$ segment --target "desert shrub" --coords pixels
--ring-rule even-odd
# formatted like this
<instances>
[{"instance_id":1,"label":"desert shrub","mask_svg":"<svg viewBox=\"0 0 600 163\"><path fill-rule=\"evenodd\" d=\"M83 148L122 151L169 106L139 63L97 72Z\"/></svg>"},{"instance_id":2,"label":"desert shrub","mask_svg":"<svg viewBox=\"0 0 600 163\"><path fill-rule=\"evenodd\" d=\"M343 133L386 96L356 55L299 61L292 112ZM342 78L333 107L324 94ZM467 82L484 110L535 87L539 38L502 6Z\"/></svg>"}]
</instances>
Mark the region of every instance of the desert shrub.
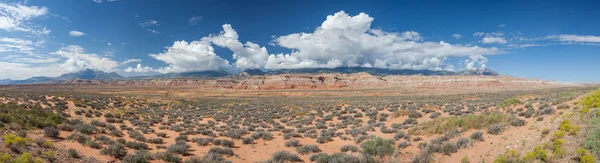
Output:
<instances>
[{"instance_id":1,"label":"desert shrub","mask_svg":"<svg viewBox=\"0 0 600 163\"><path fill-rule=\"evenodd\" d=\"M409 162L414 163L428 163L433 162L433 157L432 153L428 150L423 150L423 148L420 152L420 153L413 157L413 159Z\"/></svg>"},{"instance_id":2,"label":"desert shrub","mask_svg":"<svg viewBox=\"0 0 600 163\"><path fill-rule=\"evenodd\" d=\"M600 114L596 114L588 121L586 130L588 131L588 134L586 134L585 143L584 141L583 147L591 150L594 156L600 154L600 118ZM599 92L600 92L600 91L596 91Z\"/></svg>"},{"instance_id":3,"label":"desert shrub","mask_svg":"<svg viewBox=\"0 0 600 163\"><path fill-rule=\"evenodd\" d=\"M167 134L162 132L161 133L157 133L157 135L158 137L167 138Z\"/></svg>"},{"instance_id":4,"label":"desert shrub","mask_svg":"<svg viewBox=\"0 0 600 163\"><path fill-rule=\"evenodd\" d=\"M593 155L587 150L583 148L579 148L576 150L577 156L578 154L579 162L582 163L595 163L596 161L596 157Z\"/></svg>"},{"instance_id":5,"label":"desert shrub","mask_svg":"<svg viewBox=\"0 0 600 163\"><path fill-rule=\"evenodd\" d=\"M321 151L317 145L304 145L296 147L296 151L300 154L316 153Z\"/></svg>"},{"instance_id":6,"label":"desert shrub","mask_svg":"<svg viewBox=\"0 0 600 163\"><path fill-rule=\"evenodd\" d=\"M188 136L186 135L180 135L176 137L175 136L175 141L188 141Z\"/></svg>"},{"instance_id":7,"label":"desert shrub","mask_svg":"<svg viewBox=\"0 0 600 163\"><path fill-rule=\"evenodd\" d=\"M260 132L256 132L251 135L251 138L255 139L259 139L261 138L265 140L270 140L274 137L273 136L271 133L263 131L258 131Z\"/></svg>"},{"instance_id":8,"label":"desert shrub","mask_svg":"<svg viewBox=\"0 0 600 163\"><path fill-rule=\"evenodd\" d=\"M149 143L156 144L163 144L164 142L165 141L161 138L150 138L152 139L147 139L148 144Z\"/></svg>"},{"instance_id":9,"label":"desert shrub","mask_svg":"<svg viewBox=\"0 0 600 163\"><path fill-rule=\"evenodd\" d=\"M81 133L86 134L91 134L97 130L97 128L91 125L87 124L78 124L74 126L75 130Z\"/></svg>"},{"instance_id":10,"label":"desert shrub","mask_svg":"<svg viewBox=\"0 0 600 163\"><path fill-rule=\"evenodd\" d=\"M415 142L421 141L423 139L420 137L414 137L413 140Z\"/></svg>"},{"instance_id":11,"label":"desert shrub","mask_svg":"<svg viewBox=\"0 0 600 163\"><path fill-rule=\"evenodd\" d=\"M545 149L541 146L536 146L533 150L533 151L527 153L523 156L522 160L527 162L531 162L537 160L547 161L548 157L548 155Z\"/></svg>"},{"instance_id":12,"label":"desert shrub","mask_svg":"<svg viewBox=\"0 0 600 163\"><path fill-rule=\"evenodd\" d=\"M461 138L463 137L459 138L458 139L456 142L456 146L457 144L458 148L464 148L468 146L470 141L469 140L468 138Z\"/></svg>"},{"instance_id":13,"label":"desert shrub","mask_svg":"<svg viewBox=\"0 0 600 163\"><path fill-rule=\"evenodd\" d=\"M559 130L557 131L552 135L552 139L559 139L564 137L565 136L565 132L563 130Z\"/></svg>"},{"instance_id":14,"label":"desert shrub","mask_svg":"<svg viewBox=\"0 0 600 163\"><path fill-rule=\"evenodd\" d=\"M549 115L554 114L555 111L553 107L551 106L547 106L549 107L546 107L540 110L540 114L543 115Z\"/></svg>"},{"instance_id":15,"label":"desert shrub","mask_svg":"<svg viewBox=\"0 0 600 163\"><path fill-rule=\"evenodd\" d=\"M397 140L399 140L401 138L408 139L406 140L410 139L411 136L409 136L411 135L402 131L400 131L398 132L394 135L394 139Z\"/></svg>"},{"instance_id":16,"label":"desert shrub","mask_svg":"<svg viewBox=\"0 0 600 163\"><path fill-rule=\"evenodd\" d=\"M515 150L508 150L503 154L497 157L496 158L493 162L494 163L520 163L525 162L520 159L520 153Z\"/></svg>"},{"instance_id":17,"label":"desert shrub","mask_svg":"<svg viewBox=\"0 0 600 163\"><path fill-rule=\"evenodd\" d=\"M561 110L564 109L569 109L570 108L568 104L563 104L565 103L559 105L558 104L557 109Z\"/></svg>"},{"instance_id":18,"label":"desert shrub","mask_svg":"<svg viewBox=\"0 0 600 163\"><path fill-rule=\"evenodd\" d=\"M421 118L422 116L423 115L419 112L414 110L411 110L409 113L409 118Z\"/></svg>"},{"instance_id":19,"label":"desert shrub","mask_svg":"<svg viewBox=\"0 0 600 163\"><path fill-rule=\"evenodd\" d=\"M37 109L27 109L25 106L12 103L3 104L5 103L0 103L0 122L7 124L13 123L17 124L26 128L38 128L42 129L46 127L55 127L63 122L64 118L59 115L47 110Z\"/></svg>"},{"instance_id":20,"label":"desert shrub","mask_svg":"<svg viewBox=\"0 0 600 163\"><path fill-rule=\"evenodd\" d=\"M141 150L136 151L134 155L129 155L125 156L121 162L124 163L146 163L150 162L148 161L151 157L151 153L146 150L143 149Z\"/></svg>"},{"instance_id":21,"label":"desert shrub","mask_svg":"<svg viewBox=\"0 0 600 163\"><path fill-rule=\"evenodd\" d=\"M327 163L329 159L329 155L326 153L318 153L311 155L309 158L309 159L311 162L322 163Z\"/></svg>"},{"instance_id":22,"label":"desert shrub","mask_svg":"<svg viewBox=\"0 0 600 163\"><path fill-rule=\"evenodd\" d=\"M37 137L39 138L35 138L34 141L38 146L46 148L52 148L53 146L53 145L52 141L47 140L41 137Z\"/></svg>"},{"instance_id":23,"label":"desert shrub","mask_svg":"<svg viewBox=\"0 0 600 163\"><path fill-rule=\"evenodd\" d=\"M204 155L199 163L230 163L230 161L225 160L220 154L214 153L206 153L208 154ZM193 159L191 158L188 160L184 161L184 163L195 163L189 161ZM197 161L197 160L198 159L194 160Z\"/></svg>"},{"instance_id":24,"label":"desert shrub","mask_svg":"<svg viewBox=\"0 0 600 163\"><path fill-rule=\"evenodd\" d=\"M362 143L361 142L361 146L363 153L374 156L378 156L382 157L387 155L391 155L394 151L395 149L393 146L393 140L385 140L380 137L376 137L378 138L368 140Z\"/></svg>"},{"instance_id":25,"label":"desert shrub","mask_svg":"<svg viewBox=\"0 0 600 163\"><path fill-rule=\"evenodd\" d=\"M26 152L17 157L11 162L16 163L35 163L33 162L39 163L37 162L41 163L43 161L39 160L41 161L36 161L32 155L30 153Z\"/></svg>"},{"instance_id":26,"label":"desert shrub","mask_svg":"<svg viewBox=\"0 0 600 163\"><path fill-rule=\"evenodd\" d=\"M69 156L73 158L79 158L81 157L78 151L74 149L71 148L67 151Z\"/></svg>"},{"instance_id":27,"label":"desert shrub","mask_svg":"<svg viewBox=\"0 0 600 163\"><path fill-rule=\"evenodd\" d=\"M208 153L214 153L222 155L226 155L233 156L234 154L233 150L230 148L223 148L217 147L213 147L209 149Z\"/></svg>"},{"instance_id":28,"label":"desert shrub","mask_svg":"<svg viewBox=\"0 0 600 163\"><path fill-rule=\"evenodd\" d=\"M124 144L127 148L139 150L142 149L148 149L148 145L146 143L140 142L129 141Z\"/></svg>"},{"instance_id":29,"label":"desert shrub","mask_svg":"<svg viewBox=\"0 0 600 163\"><path fill-rule=\"evenodd\" d=\"M192 141L201 146L205 146L212 142L214 140L211 138L193 138Z\"/></svg>"},{"instance_id":30,"label":"desert shrub","mask_svg":"<svg viewBox=\"0 0 600 163\"><path fill-rule=\"evenodd\" d=\"M287 151L278 151L272 155L271 161L274 162L302 162L302 159L296 155Z\"/></svg>"},{"instance_id":31,"label":"desert shrub","mask_svg":"<svg viewBox=\"0 0 600 163\"><path fill-rule=\"evenodd\" d=\"M431 135L438 134L442 134L453 130L457 130L459 127L463 130L474 129L480 129L488 127L492 125L499 124L507 124L514 120L519 118L517 116L513 115L504 114L500 112L488 112L481 114L472 114L464 116L456 117L448 117L438 118L425 122L421 123L416 127L410 130L409 129L410 133L421 135L422 134L427 134Z\"/></svg>"},{"instance_id":32,"label":"desert shrub","mask_svg":"<svg viewBox=\"0 0 600 163\"><path fill-rule=\"evenodd\" d=\"M522 103L519 99L515 98L508 98L501 102L502 103L497 104L497 107L502 108L518 104L521 104Z\"/></svg>"},{"instance_id":33,"label":"desert shrub","mask_svg":"<svg viewBox=\"0 0 600 163\"><path fill-rule=\"evenodd\" d=\"M293 139L294 140L290 140L286 142L285 141L285 146L288 147L296 147L300 146L299 140Z\"/></svg>"},{"instance_id":34,"label":"desert shrub","mask_svg":"<svg viewBox=\"0 0 600 163\"><path fill-rule=\"evenodd\" d=\"M112 144L104 148L100 151L102 155L107 155L120 159L126 156L127 155L127 151L123 145L115 143L116 144Z\"/></svg>"},{"instance_id":35,"label":"desert shrub","mask_svg":"<svg viewBox=\"0 0 600 163\"><path fill-rule=\"evenodd\" d=\"M190 147L190 146L185 143L185 141L179 141L175 143L177 144L173 144L171 145L167 148L167 152L171 153L175 153L183 155L187 154Z\"/></svg>"},{"instance_id":36,"label":"desert shrub","mask_svg":"<svg viewBox=\"0 0 600 163\"><path fill-rule=\"evenodd\" d=\"M432 119L437 118L442 114L439 112L435 112L431 114L430 115L431 120Z\"/></svg>"},{"instance_id":37,"label":"desert shrub","mask_svg":"<svg viewBox=\"0 0 600 163\"><path fill-rule=\"evenodd\" d=\"M56 153L52 150L47 150L49 151L42 152L43 159L44 158L45 158L50 162L55 162L57 160L56 155Z\"/></svg>"},{"instance_id":38,"label":"desert shrub","mask_svg":"<svg viewBox=\"0 0 600 163\"><path fill-rule=\"evenodd\" d=\"M497 135L504 131L504 129L505 129L503 125L499 124L495 124L490 126L489 126L487 130L487 133L494 135Z\"/></svg>"},{"instance_id":39,"label":"desert shrub","mask_svg":"<svg viewBox=\"0 0 600 163\"><path fill-rule=\"evenodd\" d=\"M246 135L246 130L240 129L234 129L227 131L226 134L228 137L235 139L240 139L245 133Z\"/></svg>"},{"instance_id":40,"label":"desert shrub","mask_svg":"<svg viewBox=\"0 0 600 163\"><path fill-rule=\"evenodd\" d=\"M480 141L484 141L483 133L481 132L475 132L471 134L470 138L474 140Z\"/></svg>"},{"instance_id":41,"label":"desert shrub","mask_svg":"<svg viewBox=\"0 0 600 163\"><path fill-rule=\"evenodd\" d=\"M76 129L71 125L69 124L60 124L59 126L58 124L58 129L65 131L72 131Z\"/></svg>"},{"instance_id":42,"label":"desert shrub","mask_svg":"<svg viewBox=\"0 0 600 163\"><path fill-rule=\"evenodd\" d=\"M358 152L359 150L359 148L357 146L353 145L345 145L341 147L340 150L341 152L345 152L349 151L354 152Z\"/></svg>"},{"instance_id":43,"label":"desert shrub","mask_svg":"<svg viewBox=\"0 0 600 163\"><path fill-rule=\"evenodd\" d=\"M408 141L405 141L397 144L398 148L403 149L411 145L412 144Z\"/></svg>"},{"instance_id":44,"label":"desert shrub","mask_svg":"<svg viewBox=\"0 0 600 163\"><path fill-rule=\"evenodd\" d=\"M442 149L442 153L446 155L452 155L452 154L457 152L459 147L458 146L455 142L447 142L443 144Z\"/></svg>"},{"instance_id":45,"label":"desert shrub","mask_svg":"<svg viewBox=\"0 0 600 163\"><path fill-rule=\"evenodd\" d=\"M232 147L234 146L234 142L230 140L224 139L216 139L211 142L215 145L220 145L226 147Z\"/></svg>"},{"instance_id":46,"label":"desert shrub","mask_svg":"<svg viewBox=\"0 0 600 163\"><path fill-rule=\"evenodd\" d=\"M43 131L44 131L44 135L47 137L55 138L59 136L60 131L57 129L53 127L45 127Z\"/></svg>"},{"instance_id":47,"label":"desert shrub","mask_svg":"<svg viewBox=\"0 0 600 163\"><path fill-rule=\"evenodd\" d=\"M183 159L177 155L171 154L173 153L163 152L158 152L154 154L154 158L160 160L167 162L176 163L180 162Z\"/></svg>"},{"instance_id":48,"label":"desert shrub","mask_svg":"<svg viewBox=\"0 0 600 163\"><path fill-rule=\"evenodd\" d=\"M515 119L511 121L510 124L512 126L518 127L520 126L524 126L526 123L526 121L522 119Z\"/></svg>"},{"instance_id":49,"label":"desert shrub","mask_svg":"<svg viewBox=\"0 0 600 163\"><path fill-rule=\"evenodd\" d=\"M243 138L242 141L243 144L254 144L254 139L249 137L247 138Z\"/></svg>"}]
</instances>

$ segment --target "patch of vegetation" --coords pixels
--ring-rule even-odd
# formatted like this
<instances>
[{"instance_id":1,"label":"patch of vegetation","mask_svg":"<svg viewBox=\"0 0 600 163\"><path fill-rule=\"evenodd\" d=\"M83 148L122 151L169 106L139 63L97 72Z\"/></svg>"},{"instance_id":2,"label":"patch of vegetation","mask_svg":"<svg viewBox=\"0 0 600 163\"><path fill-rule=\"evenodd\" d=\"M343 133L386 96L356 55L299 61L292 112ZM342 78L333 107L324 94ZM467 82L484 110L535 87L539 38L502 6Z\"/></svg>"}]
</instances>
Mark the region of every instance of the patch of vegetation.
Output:
<instances>
[{"instance_id":1,"label":"patch of vegetation","mask_svg":"<svg viewBox=\"0 0 600 163\"><path fill-rule=\"evenodd\" d=\"M522 103L519 99L515 98L509 98L507 99L506 99L500 103L498 104L497 105L498 108L502 108L515 105L519 104L523 104Z\"/></svg>"},{"instance_id":2,"label":"patch of vegetation","mask_svg":"<svg viewBox=\"0 0 600 163\"><path fill-rule=\"evenodd\" d=\"M395 149L393 145L393 140L385 140L380 137L376 137L378 138L368 140L362 143L361 144L362 152L369 155L382 157L384 156L391 155L394 151Z\"/></svg>"},{"instance_id":3,"label":"patch of vegetation","mask_svg":"<svg viewBox=\"0 0 600 163\"><path fill-rule=\"evenodd\" d=\"M492 125L499 124L508 124L513 121L519 120L517 116L513 115L506 114L499 112L488 112L490 113L477 114L473 114L464 116L456 117L449 117L437 118L420 124L415 128L409 131L413 134L421 135L426 134L432 135L445 133L449 131L460 129L464 130L473 129L479 129L486 128Z\"/></svg>"},{"instance_id":4,"label":"patch of vegetation","mask_svg":"<svg viewBox=\"0 0 600 163\"><path fill-rule=\"evenodd\" d=\"M0 103L0 122L7 124L14 123L18 124L26 128L37 128L42 129L46 127L55 127L62 123L64 119L63 117L48 110L42 110L41 108L37 108L29 109L24 106L11 103L6 104Z\"/></svg>"}]
</instances>

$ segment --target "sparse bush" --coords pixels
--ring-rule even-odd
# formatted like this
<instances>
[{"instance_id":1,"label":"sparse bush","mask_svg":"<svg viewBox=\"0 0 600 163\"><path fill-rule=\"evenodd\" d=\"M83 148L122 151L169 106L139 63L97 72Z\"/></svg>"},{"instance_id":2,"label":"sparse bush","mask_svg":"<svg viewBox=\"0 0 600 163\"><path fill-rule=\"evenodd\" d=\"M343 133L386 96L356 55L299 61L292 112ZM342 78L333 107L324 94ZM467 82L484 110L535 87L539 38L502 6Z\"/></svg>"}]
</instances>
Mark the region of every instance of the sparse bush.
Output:
<instances>
[{"instance_id":1,"label":"sparse bush","mask_svg":"<svg viewBox=\"0 0 600 163\"><path fill-rule=\"evenodd\" d=\"M296 151L300 154L316 153L321 151L317 145L304 145L296 147Z\"/></svg>"},{"instance_id":2,"label":"sparse bush","mask_svg":"<svg viewBox=\"0 0 600 163\"><path fill-rule=\"evenodd\" d=\"M489 126L487 130L487 133L494 135L497 135L504 131L504 126L500 124L495 124L490 126Z\"/></svg>"},{"instance_id":3,"label":"sparse bush","mask_svg":"<svg viewBox=\"0 0 600 163\"><path fill-rule=\"evenodd\" d=\"M72 148L68 150L68 153L70 157L74 158L78 158L82 157L80 156L78 151L74 149L72 149Z\"/></svg>"},{"instance_id":4,"label":"sparse bush","mask_svg":"<svg viewBox=\"0 0 600 163\"><path fill-rule=\"evenodd\" d=\"M180 162L183 159L177 155L171 154L173 153L163 152L158 152L154 154L154 158L167 162L176 163Z\"/></svg>"},{"instance_id":5,"label":"sparse bush","mask_svg":"<svg viewBox=\"0 0 600 163\"><path fill-rule=\"evenodd\" d=\"M170 145L167 149L167 152L171 153L175 153L179 154L184 155L188 153L188 149L191 147L184 142L186 141L179 141L175 144Z\"/></svg>"},{"instance_id":6,"label":"sparse bush","mask_svg":"<svg viewBox=\"0 0 600 163\"><path fill-rule=\"evenodd\" d=\"M349 151L354 152L358 152L360 150L357 146L353 145L345 145L341 147L340 150L341 152L345 152Z\"/></svg>"},{"instance_id":7,"label":"sparse bush","mask_svg":"<svg viewBox=\"0 0 600 163\"><path fill-rule=\"evenodd\" d=\"M366 154L374 156L378 156L382 157L387 155L391 155L394 151L395 150L393 146L393 140L385 140L381 137L377 137L377 138L365 141L366 142L361 143L361 147L363 152Z\"/></svg>"},{"instance_id":8,"label":"sparse bush","mask_svg":"<svg viewBox=\"0 0 600 163\"><path fill-rule=\"evenodd\" d=\"M136 151L134 155L129 155L125 156L121 162L124 163L146 163L150 162L148 161L151 157L151 153L146 150L143 149L141 150Z\"/></svg>"},{"instance_id":9,"label":"sparse bush","mask_svg":"<svg viewBox=\"0 0 600 163\"><path fill-rule=\"evenodd\" d=\"M274 153L272 157L271 161L276 162L302 162L302 159L296 155L291 153L287 151L279 151L275 153Z\"/></svg>"},{"instance_id":10,"label":"sparse bush","mask_svg":"<svg viewBox=\"0 0 600 163\"><path fill-rule=\"evenodd\" d=\"M254 144L254 139L249 137L247 138L243 138L242 143L245 144Z\"/></svg>"},{"instance_id":11,"label":"sparse bush","mask_svg":"<svg viewBox=\"0 0 600 163\"><path fill-rule=\"evenodd\" d=\"M480 141L484 141L483 133L481 132L475 132L471 134L470 138L474 140Z\"/></svg>"},{"instance_id":12,"label":"sparse bush","mask_svg":"<svg viewBox=\"0 0 600 163\"><path fill-rule=\"evenodd\" d=\"M45 127L43 131L44 131L44 135L47 137L56 138L59 136L60 131L57 129L53 127Z\"/></svg>"},{"instance_id":13,"label":"sparse bush","mask_svg":"<svg viewBox=\"0 0 600 163\"><path fill-rule=\"evenodd\" d=\"M127 154L127 150L126 152L125 146L121 145L122 144L118 144L114 143L116 144L112 144L106 147L101 150L101 154L106 155L107 155L120 159L126 156Z\"/></svg>"},{"instance_id":14,"label":"sparse bush","mask_svg":"<svg viewBox=\"0 0 600 163\"><path fill-rule=\"evenodd\" d=\"M216 153L222 155L226 155L233 156L234 154L233 150L230 148L225 148L213 147L209 149L208 153Z\"/></svg>"},{"instance_id":15,"label":"sparse bush","mask_svg":"<svg viewBox=\"0 0 600 163\"><path fill-rule=\"evenodd\" d=\"M290 140L286 142L285 141L285 146L288 147L296 147L300 146L299 140L293 139L294 140Z\"/></svg>"}]
</instances>

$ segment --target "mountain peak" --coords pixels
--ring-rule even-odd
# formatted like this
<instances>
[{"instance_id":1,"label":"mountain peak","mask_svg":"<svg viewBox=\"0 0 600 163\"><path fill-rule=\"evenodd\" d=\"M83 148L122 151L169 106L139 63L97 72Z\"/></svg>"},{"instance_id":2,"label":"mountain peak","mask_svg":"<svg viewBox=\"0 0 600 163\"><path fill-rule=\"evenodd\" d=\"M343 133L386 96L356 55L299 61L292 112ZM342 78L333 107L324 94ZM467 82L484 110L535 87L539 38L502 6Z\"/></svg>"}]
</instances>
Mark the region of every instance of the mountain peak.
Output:
<instances>
[{"instance_id":1,"label":"mountain peak","mask_svg":"<svg viewBox=\"0 0 600 163\"><path fill-rule=\"evenodd\" d=\"M108 73L100 70L90 69L85 69L80 71L71 73L64 74L58 77L57 78L61 80L74 79L96 80L107 80L122 79L123 77L117 73L116 72L112 72Z\"/></svg>"}]
</instances>

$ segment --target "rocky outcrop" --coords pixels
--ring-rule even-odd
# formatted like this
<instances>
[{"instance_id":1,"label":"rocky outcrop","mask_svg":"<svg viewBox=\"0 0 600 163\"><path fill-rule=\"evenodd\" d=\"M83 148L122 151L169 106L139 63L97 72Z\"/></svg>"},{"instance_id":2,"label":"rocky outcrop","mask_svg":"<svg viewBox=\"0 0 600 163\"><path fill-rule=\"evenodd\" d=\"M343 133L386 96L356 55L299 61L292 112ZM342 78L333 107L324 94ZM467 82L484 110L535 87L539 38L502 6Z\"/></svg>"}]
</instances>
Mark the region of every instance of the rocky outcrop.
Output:
<instances>
[{"instance_id":1,"label":"rocky outcrop","mask_svg":"<svg viewBox=\"0 0 600 163\"><path fill-rule=\"evenodd\" d=\"M374 76L367 73L341 74L339 73L324 73L322 74L287 74L264 76L247 76L243 78L196 79L158 79L136 80L110 81L84 80L69 80L64 84L83 85L114 85L137 86L188 86L212 88L241 89L239 90L274 90L297 89L329 89L352 88L373 88L396 87L433 88L457 88L461 87L470 88L503 87L546 86L557 86L562 84L557 82L500 76L402 76L394 75L382 77L378 76Z\"/></svg>"}]
</instances>

